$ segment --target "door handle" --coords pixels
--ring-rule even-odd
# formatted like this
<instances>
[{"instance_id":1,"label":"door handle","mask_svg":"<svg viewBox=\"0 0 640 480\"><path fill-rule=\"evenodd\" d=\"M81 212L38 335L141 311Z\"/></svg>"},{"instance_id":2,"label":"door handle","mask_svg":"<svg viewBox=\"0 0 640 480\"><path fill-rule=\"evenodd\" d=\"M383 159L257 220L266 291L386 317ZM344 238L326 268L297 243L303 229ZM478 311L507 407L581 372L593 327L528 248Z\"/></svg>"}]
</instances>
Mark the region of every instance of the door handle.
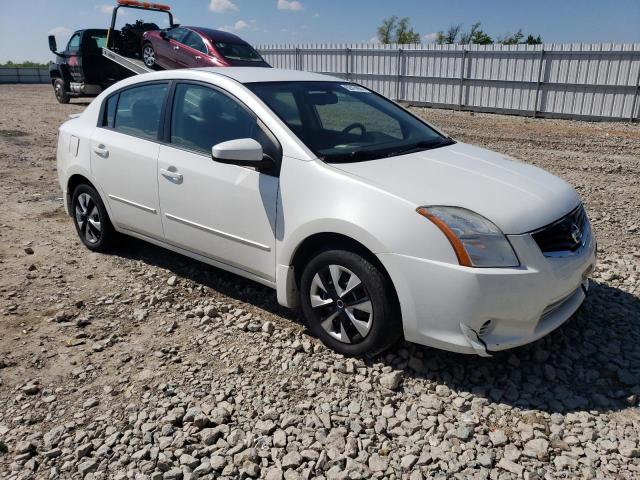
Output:
<instances>
[{"instance_id":1,"label":"door handle","mask_svg":"<svg viewBox=\"0 0 640 480\"><path fill-rule=\"evenodd\" d=\"M197 55L193 58L196 60L200 60L202 57L199 55Z\"/></svg>"},{"instance_id":2,"label":"door handle","mask_svg":"<svg viewBox=\"0 0 640 480\"><path fill-rule=\"evenodd\" d=\"M109 154L109 152L104 145L101 144L97 146L92 147L95 154L103 158L108 158Z\"/></svg>"},{"instance_id":3,"label":"door handle","mask_svg":"<svg viewBox=\"0 0 640 480\"><path fill-rule=\"evenodd\" d=\"M183 175L169 169L162 169L161 167L160 171L161 175L162 175L166 178L176 183L181 183L183 179ZM171 167L169 168L173 168L175 167Z\"/></svg>"},{"instance_id":4,"label":"door handle","mask_svg":"<svg viewBox=\"0 0 640 480\"><path fill-rule=\"evenodd\" d=\"M178 50L181 48L178 46L174 46L173 48L174 50Z\"/></svg>"}]
</instances>

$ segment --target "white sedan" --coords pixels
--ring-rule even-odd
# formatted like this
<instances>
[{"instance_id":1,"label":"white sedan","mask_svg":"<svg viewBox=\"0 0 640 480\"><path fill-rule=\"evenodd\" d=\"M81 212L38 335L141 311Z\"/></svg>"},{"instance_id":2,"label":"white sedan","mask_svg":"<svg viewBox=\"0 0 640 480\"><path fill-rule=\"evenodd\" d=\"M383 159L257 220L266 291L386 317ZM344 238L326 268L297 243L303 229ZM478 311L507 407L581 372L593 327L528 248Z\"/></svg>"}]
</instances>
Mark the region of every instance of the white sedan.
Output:
<instances>
[{"instance_id":1,"label":"white sedan","mask_svg":"<svg viewBox=\"0 0 640 480\"><path fill-rule=\"evenodd\" d=\"M92 251L111 249L119 233L133 236L275 288L280 305L301 309L311 332L332 348L349 356L380 352L400 339L458 352L485 355L538 340L568 320L584 300L597 245L578 194L570 185L545 171L498 154L454 140L401 107L367 88L333 77L296 71L256 68L167 70L128 78L100 94L81 115L61 125L58 144L58 172L67 211L73 217L80 239Z\"/></svg>"}]
</instances>

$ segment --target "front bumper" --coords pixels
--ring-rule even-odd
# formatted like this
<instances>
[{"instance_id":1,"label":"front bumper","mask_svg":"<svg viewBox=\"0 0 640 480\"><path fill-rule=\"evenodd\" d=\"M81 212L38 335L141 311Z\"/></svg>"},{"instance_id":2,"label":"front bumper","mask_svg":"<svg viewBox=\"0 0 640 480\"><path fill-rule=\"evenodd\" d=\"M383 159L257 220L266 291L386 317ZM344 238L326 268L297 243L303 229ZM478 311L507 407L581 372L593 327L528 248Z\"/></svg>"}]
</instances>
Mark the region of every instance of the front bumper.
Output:
<instances>
[{"instance_id":1,"label":"front bumper","mask_svg":"<svg viewBox=\"0 0 640 480\"><path fill-rule=\"evenodd\" d=\"M390 274L400 301L405 339L412 342L461 353L473 353L484 355L526 344L545 336L568 320L584 301L590 272L594 269L596 258L596 242L589 231L589 237L579 251L563 256L550 257L544 256L530 234L516 235L508 237L521 262L521 266L516 268L472 268L396 254L379 254L378 257Z\"/></svg>"}]
</instances>

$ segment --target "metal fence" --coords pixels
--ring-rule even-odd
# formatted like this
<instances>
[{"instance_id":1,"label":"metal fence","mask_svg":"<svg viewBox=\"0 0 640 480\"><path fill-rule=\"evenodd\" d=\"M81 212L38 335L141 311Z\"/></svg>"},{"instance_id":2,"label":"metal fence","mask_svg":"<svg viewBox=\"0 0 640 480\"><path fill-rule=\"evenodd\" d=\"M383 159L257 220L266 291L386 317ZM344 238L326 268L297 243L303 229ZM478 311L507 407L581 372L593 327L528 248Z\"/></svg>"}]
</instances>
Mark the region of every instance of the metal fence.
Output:
<instances>
[{"instance_id":1,"label":"metal fence","mask_svg":"<svg viewBox=\"0 0 640 480\"><path fill-rule=\"evenodd\" d=\"M48 67L0 67L0 84L13 83L27 83L31 84L36 83L50 83L49 71Z\"/></svg>"},{"instance_id":2,"label":"metal fence","mask_svg":"<svg viewBox=\"0 0 640 480\"><path fill-rule=\"evenodd\" d=\"M640 116L640 43L630 44L560 44L528 45L368 45L356 44L288 45L261 45L256 47L269 63L275 67L326 73L359 83L393 99L417 105L533 116L601 120L637 120Z\"/></svg>"}]
</instances>

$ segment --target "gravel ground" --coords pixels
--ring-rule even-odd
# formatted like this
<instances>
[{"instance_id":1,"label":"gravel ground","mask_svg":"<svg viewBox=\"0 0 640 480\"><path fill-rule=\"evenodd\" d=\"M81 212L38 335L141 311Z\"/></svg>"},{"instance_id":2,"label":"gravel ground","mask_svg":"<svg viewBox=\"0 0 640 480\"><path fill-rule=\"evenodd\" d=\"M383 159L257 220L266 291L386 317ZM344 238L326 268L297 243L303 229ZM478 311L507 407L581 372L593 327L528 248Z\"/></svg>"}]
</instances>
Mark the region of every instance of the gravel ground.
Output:
<instances>
[{"instance_id":1,"label":"gravel ground","mask_svg":"<svg viewBox=\"0 0 640 480\"><path fill-rule=\"evenodd\" d=\"M424 109L416 111L458 139L481 145L541 166L570 181L582 194L599 240L599 262L585 306L565 325L537 343L486 359L449 353L403 343L377 359L348 359L329 351L306 333L296 314L277 306L273 290L136 240L127 240L114 255L93 254L79 244L71 221L63 212L55 169L56 129L68 114L82 111L83 104L58 105L49 86L0 86L0 269L0 478L173 479L208 478L248 478L287 479L452 478L467 479L640 478L640 129L639 125L542 120Z\"/></svg>"}]
</instances>

